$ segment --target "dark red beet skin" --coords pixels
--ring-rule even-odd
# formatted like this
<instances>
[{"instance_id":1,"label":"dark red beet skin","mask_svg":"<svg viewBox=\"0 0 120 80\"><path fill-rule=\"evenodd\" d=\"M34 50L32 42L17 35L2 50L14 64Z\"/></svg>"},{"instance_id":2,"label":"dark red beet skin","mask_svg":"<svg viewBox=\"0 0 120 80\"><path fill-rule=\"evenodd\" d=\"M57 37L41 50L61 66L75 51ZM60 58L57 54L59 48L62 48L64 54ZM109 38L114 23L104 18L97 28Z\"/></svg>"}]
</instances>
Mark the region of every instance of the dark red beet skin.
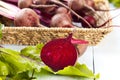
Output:
<instances>
[{"instance_id":1,"label":"dark red beet skin","mask_svg":"<svg viewBox=\"0 0 120 80\"><path fill-rule=\"evenodd\" d=\"M84 17L84 19L94 28L98 27L97 26L96 23L96 19L92 16L88 16L90 15ZM83 21L81 21L83 27L88 28L90 27Z\"/></svg>"},{"instance_id":2,"label":"dark red beet skin","mask_svg":"<svg viewBox=\"0 0 120 80\"><path fill-rule=\"evenodd\" d=\"M41 54L40 56L43 62L48 66L54 71L57 71L63 69L68 66L73 66L76 62L78 55L77 51L75 47L71 42L70 38L68 37L69 38L61 39L56 39L49 42L42 48Z\"/></svg>"}]
</instances>

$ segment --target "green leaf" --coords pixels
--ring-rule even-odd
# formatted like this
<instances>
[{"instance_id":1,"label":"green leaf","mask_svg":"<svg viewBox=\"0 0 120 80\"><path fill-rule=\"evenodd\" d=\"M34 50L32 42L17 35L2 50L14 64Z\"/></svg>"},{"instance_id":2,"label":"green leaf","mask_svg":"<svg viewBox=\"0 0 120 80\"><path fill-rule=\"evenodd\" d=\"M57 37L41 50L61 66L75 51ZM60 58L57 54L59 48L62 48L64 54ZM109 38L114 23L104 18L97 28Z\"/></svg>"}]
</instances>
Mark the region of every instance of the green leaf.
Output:
<instances>
[{"instance_id":1,"label":"green leaf","mask_svg":"<svg viewBox=\"0 0 120 80\"><path fill-rule=\"evenodd\" d=\"M9 74L9 71L7 65L1 61L0 62L0 76L5 76Z\"/></svg>"},{"instance_id":2,"label":"green leaf","mask_svg":"<svg viewBox=\"0 0 120 80\"><path fill-rule=\"evenodd\" d=\"M28 46L24 48L20 51L21 55L28 57L35 60L40 60L40 53L43 46L43 44L39 44L35 46Z\"/></svg>"},{"instance_id":3,"label":"green leaf","mask_svg":"<svg viewBox=\"0 0 120 80\"><path fill-rule=\"evenodd\" d=\"M28 46L24 48L20 51L20 54L27 60L29 61L27 62L30 62L32 66L36 71L36 72L40 72L41 68L42 63L41 65L40 53L43 46L42 42L41 44L37 44L36 46Z\"/></svg>"},{"instance_id":4,"label":"green leaf","mask_svg":"<svg viewBox=\"0 0 120 80\"><path fill-rule=\"evenodd\" d=\"M40 50L40 54L41 52L41 51L44 45L42 42L41 44L37 44L36 47L37 48Z\"/></svg>"},{"instance_id":5,"label":"green leaf","mask_svg":"<svg viewBox=\"0 0 120 80\"><path fill-rule=\"evenodd\" d=\"M41 67L42 65L40 60L35 60L28 57L25 57L24 55L24 59L29 62L32 68L32 70L35 69L35 72L40 72L41 71Z\"/></svg>"},{"instance_id":6,"label":"green leaf","mask_svg":"<svg viewBox=\"0 0 120 80\"><path fill-rule=\"evenodd\" d=\"M42 68L41 70L42 71L34 75L37 77L37 80L93 80L93 78L90 78L78 76L66 76L62 75L54 74Z\"/></svg>"},{"instance_id":7,"label":"green leaf","mask_svg":"<svg viewBox=\"0 0 120 80\"><path fill-rule=\"evenodd\" d=\"M116 7L120 7L120 0L109 0L110 4L111 3Z\"/></svg>"},{"instance_id":8,"label":"green leaf","mask_svg":"<svg viewBox=\"0 0 120 80\"><path fill-rule=\"evenodd\" d=\"M0 74L0 80L6 80L6 76L1 76Z\"/></svg>"},{"instance_id":9,"label":"green leaf","mask_svg":"<svg viewBox=\"0 0 120 80\"><path fill-rule=\"evenodd\" d=\"M31 65L29 64L31 63L27 61L18 54L20 53L13 50L2 48L0 48L0 60L3 62L8 64L9 65L10 73L13 75L15 75L22 72L32 69Z\"/></svg>"},{"instance_id":10,"label":"green leaf","mask_svg":"<svg viewBox=\"0 0 120 80\"><path fill-rule=\"evenodd\" d=\"M0 23L0 40L2 37L2 29L4 26L4 25Z\"/></svg>"},{"instance_id":11,"label":"green leaf","mask_svg":"<svg viewBox=\"0 0 120 80\"><path fill-rule=\"evenodd\" d=\"M99 74L97 75L93 74L91 70L89 69L88 68L85 64L80 64L78 63L74 66L70 66L66 67L62 70L60 70L57 72L52 71L50 68L42 64L42 63L39 56L40 54L40 52L43 46L43 44L39 44L35 46L29 46L21 50L21 52L16 51L9 49L4 48L0 48L0 60L6 65L9 70L9 79L7 80L31 80L30 78L32 74L32 71L35 70L33 77L37 78L32 80L54 80L52 79L57 80L93 80L93 78L99 78ZM32 58L31 56L32 54ZM8 76L7 77L8 79Z\"/></svg>"},{"instance_id":12,"label":"green leaf","mask_svg":"<svg viewBox=\"0 0 120 80\"><path fill-rule=\"evenodd\" d=\"M21 53L19 52L11 49L5 48L0 48L0 52L9 53L7 54L15 55L19 55Z\"/></svg>"},{"instance_id":13,"label":"green leaf","mask_svg":"<svg viewBox=\"0 0 120 80\"><path fill-rule=\"evenodd\" d=\"M57 72L52 71L49 67L46 66L42 68L46 70L47 70L47 71L52 73L55 74L63 75L68 76L76 76L90 78L98 78L98 74L96 77L92 72L92 71L88 69L88 67L84 64L80 64L78 63L74 66L70 66L66 67L62 70L60 70Z\"/></svg>"},{"instance_id":14,"label":"green leaf","mask_svg":"<svg viewBox=\"0 0 120 80\"><path fill-rule=\"evenodd\" d=\"M9 75L12 77L9 77L9 80L28 80L30 79L25 79L24 75L21 75L24 73L28 71L28 72L32 72L32 70L35 70L36 74L37 73L41 71L41 64L42 66L40 58L41 57L37 56L41 53L36 49L40 48L40 45L38 45L34 47L29 47L28 49L26 48L28 51L26 52L29 52L30 49L30 53L28 53L28 54L32 53L31 54L35 53L33 54L37 54L36 57L39 57L39 60L33 59L32 58L34 57L31 58L27 56L23 56L23 54L21 57L21 53L17 51L5 48L0 48L0 60L6 64L9 64L7 66L10 72L9 71ZM38 52L36 53L33 52ZM31 50L32 48L32 52ZM20 77L22 78L19 78Z\"/></svg>"},{"instance_id":15,"label":"green leaf","mask_svg":"<svg viewBox=\"0 0 120 80\"><path fill-rule=\"evenodd\" d=\"M28 78L30 78L28 74L30 72L27 71L22 73L21 73L14 75L16 76L11 77L11 80L31 80Z\"/></svg>"}]
</instances>

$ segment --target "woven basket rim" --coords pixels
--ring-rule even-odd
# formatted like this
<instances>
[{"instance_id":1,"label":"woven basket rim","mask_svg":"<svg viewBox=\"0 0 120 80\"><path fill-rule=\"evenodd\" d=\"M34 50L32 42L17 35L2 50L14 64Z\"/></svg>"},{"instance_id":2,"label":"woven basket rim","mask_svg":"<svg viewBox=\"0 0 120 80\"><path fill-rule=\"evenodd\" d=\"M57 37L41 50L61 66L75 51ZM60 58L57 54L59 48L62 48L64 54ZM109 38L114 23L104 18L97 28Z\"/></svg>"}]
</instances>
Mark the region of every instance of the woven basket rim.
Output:
<instances>
[{"instance_id":1,"label":"woven basket rim","mask_svg":"<svg viewBox=\"0 0 120 80\"><path fill-rule=\"evenodd\" d=\"M4 27L2 33L3 31L4 36L3 34L3 38L4 39L0 40L0 44L10 44L25 45L35 45L42 42L42 41L44 42L44 40L48 40L46 41L45 42L49 41L50 39L51 37L51 39L61 37L65 36L64 37L70 33L73 33L73 37L79 38L79 39L81 38L86 40L90 42L89 45L95 46L96 45L100 42L103 37L104 39L104 36L112 31L113 29L112 27L108 28L75 28L77 29L73 28L45 28L31 27L27 28L29 27ZM30 39L32 38L34 37L34 39ZM30 41L33 40L32 42Z\"/></svg>"},{"instance_id":2,"label":"woven basket rim","mask_svg":"<svg viewBox=\"0 0 120 80\"><path fill-rule=\"evenodd\" d=\"M104 28L56 28L58 27L54 28L47 28L33 27L24 27L26 26L20 27L9 27L7 26L2 29L4 30L24 30L22 31L27 30L37 30L50 31L67 31L65 30L71 31L75 31L73 30L78 31L92 31L90 30L95 31L99 31L97 30L102 31L108 30L106 31L111 30L114 28L112 27L106 28L102 27Z\"/></svg>"}]
</instances>

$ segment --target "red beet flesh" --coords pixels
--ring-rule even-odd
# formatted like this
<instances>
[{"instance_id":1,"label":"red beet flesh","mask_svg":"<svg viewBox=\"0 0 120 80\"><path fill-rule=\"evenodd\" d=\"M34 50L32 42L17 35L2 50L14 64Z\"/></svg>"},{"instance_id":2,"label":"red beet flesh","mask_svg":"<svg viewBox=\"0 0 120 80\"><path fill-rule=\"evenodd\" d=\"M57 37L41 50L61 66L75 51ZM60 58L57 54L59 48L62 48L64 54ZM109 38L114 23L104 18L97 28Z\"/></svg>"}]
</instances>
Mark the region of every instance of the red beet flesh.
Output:
<instances>
[{"instance_id":1,"label":"red beet flesh","mask_svg":"<svg viewBox=\"0 0 120 80\"><path fill-rule=\"evenodd\" d=\"M76 62L78 55L77 51L75 47L71 42L70 38L68 37L69 38L61 39L56 39L49 42L42 48L41 54L40 58L41 56L42 61L54 71L57 71L63 69L68 66L73 66Z\"/></svg>"}]
</instances>

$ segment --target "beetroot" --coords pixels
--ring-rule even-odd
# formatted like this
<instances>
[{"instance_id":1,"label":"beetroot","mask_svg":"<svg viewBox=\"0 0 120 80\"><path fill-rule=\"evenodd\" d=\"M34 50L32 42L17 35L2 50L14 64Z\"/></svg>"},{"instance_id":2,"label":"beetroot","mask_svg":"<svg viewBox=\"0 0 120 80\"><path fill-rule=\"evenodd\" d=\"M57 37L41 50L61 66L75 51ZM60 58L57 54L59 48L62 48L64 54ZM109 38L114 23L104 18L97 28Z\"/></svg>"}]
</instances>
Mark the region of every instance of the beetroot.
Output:
<instances>
[{"instance_id":1,"label":"beetroot","mask_svg":"<svg viewBox=\"0 0 120 80\"><path fill-rule=\"evenodd\" d=\"M36 12L29 8L25 8L21 10L20 10L16 15L14 19L14 22L15 26L32 26L36 27L40 25L39 21L39 17Z\"/></svg>"},{"instance_id":2,"label":"beetroot","mask_svg":"<svg viewBox=\"0 0 120 80\"><path fill-rule=\"evenodd\" d=\"M71 34L66 38L55 39L51 41L44 45L44 47L42 49L40 57L41 57L42 61L54 71L57 71L63 69L68 66L74 66L78 57L78 53L76 48L75 45L76 44L85 44L89 42L74 39L72 38L72 34Z\"/></svg>"},{"instance_id":3,"label":"beetroot","mask_svg":"<svg viewBox=\"0 0 120 80\"><path fill-rule=\"evenodd\" d=\"M67 13L60 13L56 14L52 17L51 22L51 26L54 27L61 27L65 28L65 27L69 28L73 27L71 18L70 17Z\"/></svg>"},{"instance_id":4,"label":"beetroot","mask_svg":"<svg viewBox=\"0 0 120 80\"><path fill-rule=\"evenodd\" d=\"M56 13L68 13L68 10L64 7L59 7L56 11Z\"/></svg>"},{"instance_id":5,"label":"beetroot","mask_svg":"<svg viewBox=\"0 0 120 80\"><path fill-rule=\"evenodd\" d=\"M69 66L73 66L76 62L78 54L75 47L74 46L71 42L69 38L64 38L66 39L56 39L49 42L44 46L41 52L41 58L44 63L50 67L53 71L57 71L63 69L65 67Z\"/></svg>"},{"instance_id":6,"label":"beetroot","mask_svg":"<svg viewBox=\"0 0 120 80\"><path fill-rule=\"evenodd\" d=\"M84 7L85 4L85 0L68 0L68 6L72 8L71 9L75 11L79 10Z\"/></svg>"},{"instance_id":7,"label":"beetroot","mask_svg":"<svg viewBox=\"0 0 120 80\"><path fill-rule=\"evenodd\" d=\"M30 7L31 3L32 5L32 0L18 0L18 7L22 9L22 8L26 8Z\"/></svg>"},{"instance_id":8,"label":"beetroot","mask_svg":"<svg viewBox=\"0 0 120 80\"><path fill-rule=\"evenodd\" d=\"M85 0L87 5L87 6L91 7L95 9L95 5L94 0Z\"/></svg>"},{"instance_id":9,"label":"beetroot","mask_svg":"<svg viewBox=\"0 0 120 80\"><path fill-rule=\"evenodd\" d=\"M77 9L76 10L78 10L78 6L80 6L80 9L79 10L82 9L84 6L83 5L86 5L84 4L84 0L79 0L79 2L80 4L78 4L78 0L63 0L63 1L66 1L68 3L68 5L65 5L65 4L58 0L50 0L50 2L54 3L53 3L65 7L67 9L73 14L78 17L77 18L81 19L81 20L83 20L88 26L92 28L92 26L89 24L89 22L86 21L84 18L76 13L75 10L71 9L72 8L72 2L77 1L75 2L76 3L76 5L74 5L76 7L77 6ZM69 5L69 2L70 2L70 5ZM89 8L88 5L87 8ZM81 4L82 1L83 3ZM91 7L90 7L91 10ZM81 4L81 5L80 5Z\"/></svg>"},{"instance_id":10,"label":"beetroot","mask_svg":"<svg viewBox=\"0 0 120 80\"><path fill-rule=\"evenodd\" d=\"M60 27L65 28L65 27L69 28L74 27L72 24L72 20L70 12L65 8L63 7L58 7L60 8L56 9L56 14L52 17L51 22L51 26L54 27Z\"/></svg>"},{"instance_id":11,"label":"beetroot","mask_svg":"<svg viewBox=\"0 0 120 80\"><path fill-rule=\"evenodd\" d=\"M93 16L89 15L85 16L84 19L91 25L92 25L93 28L96 28L97 27L96 23L97 23L95 18ZM83 21L81 21L83 27L90 28L88 25L89 24L87 24Z\"/></svg>"},{"instance_id":12,"label":"beetroot","mask_svg":"<svg viewBox=\"0 0 120 80\"><path fill-rule=\"evenodd\" d=\"M46 4L48 0L33 0L33 3L38 5L41 4L42 5Z\"/></svg>"}]
</instances>

